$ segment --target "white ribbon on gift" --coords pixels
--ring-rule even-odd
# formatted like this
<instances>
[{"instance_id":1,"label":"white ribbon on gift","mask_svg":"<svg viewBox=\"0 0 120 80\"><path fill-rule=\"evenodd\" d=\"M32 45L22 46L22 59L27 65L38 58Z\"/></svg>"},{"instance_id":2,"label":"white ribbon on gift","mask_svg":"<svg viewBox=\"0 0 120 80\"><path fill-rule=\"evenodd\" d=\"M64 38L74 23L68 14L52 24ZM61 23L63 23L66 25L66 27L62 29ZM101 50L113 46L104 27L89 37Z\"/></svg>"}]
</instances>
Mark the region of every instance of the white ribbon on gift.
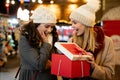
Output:
<instances>
[{"instance_id":1,"label":"white ribbon on gift","mask_svg":"<svg viewBox=\"0 0 120 80\"><path fill-rule=\"evenodd\" d=\"M82 59L81 61L81 65L82 77L84 77L84 67ZM82 57L82 55L83 54L79 53L79 56ZM82 53L84 51L83 49Z\"/></svg>"},{"instance_id":2,"label":"white ribbon on gift","mask_svg":"<svg viewBox=\"0 0 120 80\"><path fill-rule=\"evenodd\" d=\"M81 61L81 65L82 77L84 77L84 68L83 61Z\"/></svg>"},{"instance_id":3,"label":"white ribbon on gift","mask_svg":"<svg viewBox=\"0 0 120 80\"><path fill-rule=\"evenodd\" d=\"M63 61L59 60L58 71L57 75L61 74L60 73L60 69L61 63Z\"/></svg>"}]
</instances>

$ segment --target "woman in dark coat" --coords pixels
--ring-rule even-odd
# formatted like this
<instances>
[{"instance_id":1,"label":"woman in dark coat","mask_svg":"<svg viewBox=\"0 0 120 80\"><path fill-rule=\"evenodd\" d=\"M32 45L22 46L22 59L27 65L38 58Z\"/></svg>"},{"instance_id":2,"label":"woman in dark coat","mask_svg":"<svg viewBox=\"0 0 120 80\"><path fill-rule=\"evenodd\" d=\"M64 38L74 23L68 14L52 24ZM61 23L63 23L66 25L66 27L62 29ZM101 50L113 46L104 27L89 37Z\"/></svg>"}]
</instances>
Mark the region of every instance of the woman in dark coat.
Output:
<instances>
[{"instance_id":1,"label":"woman in dark coat","mask_svg":"<svg viewBox=\"0 0 120 80\"><path fill-rule=\"evenodd\" d=\"M56 17L50 10L45 7L40 7L35 10L33 15L31 17L32 20L23 26L21 30L21 36L19 41L19 45L20 61L21 67L20 71L19 80L57 80L57 76L52 75L50 74L51 58L51 53L57 50L53 47L53 46L56 41L58 40L58 36L56 32L55 25L56 21Z\"/></svg>"}]
</instances>

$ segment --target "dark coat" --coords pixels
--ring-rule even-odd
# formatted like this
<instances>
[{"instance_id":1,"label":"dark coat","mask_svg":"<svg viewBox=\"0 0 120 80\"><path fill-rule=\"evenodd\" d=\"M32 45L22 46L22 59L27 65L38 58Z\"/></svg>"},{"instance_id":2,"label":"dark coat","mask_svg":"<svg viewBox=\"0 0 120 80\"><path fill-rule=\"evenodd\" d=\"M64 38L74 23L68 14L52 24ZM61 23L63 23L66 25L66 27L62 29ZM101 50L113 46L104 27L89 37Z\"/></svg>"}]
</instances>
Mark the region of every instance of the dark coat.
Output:
<instances>
[{"instance_id":1,"label":"dark coat","mask_svg":"<svg viewBox=\"0 0 120 80\"><path fill-rule=\"evenodd\" d=\"M35 80L58 80L56 79L51 79L55 77L54 76L50 74L50 69L45 70L45 68L47 61L48 60L51 47L52 46L48 43L43 43L41 47L39 48L41 49L36 49L31 47L28 43L25 37L23 36L21 36L19 41L19 45L18 48L19 46L20 60L21 68L19 78L19 80L32 80L32 78L36 71L38 72Z\"/></svg>"}]
</instances>

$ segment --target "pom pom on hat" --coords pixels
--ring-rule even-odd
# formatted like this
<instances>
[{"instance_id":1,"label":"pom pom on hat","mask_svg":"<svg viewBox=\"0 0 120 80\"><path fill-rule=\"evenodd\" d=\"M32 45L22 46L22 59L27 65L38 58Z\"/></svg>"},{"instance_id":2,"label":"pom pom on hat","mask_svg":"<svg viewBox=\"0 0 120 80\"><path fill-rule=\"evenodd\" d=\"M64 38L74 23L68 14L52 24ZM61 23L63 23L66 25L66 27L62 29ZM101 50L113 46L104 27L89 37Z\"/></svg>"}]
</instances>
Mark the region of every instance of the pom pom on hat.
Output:
<instances>
[{"instance_id":1,"label":"pom pom on hat","mask_svg":"<svg viewBox=\"0 0 120 80\"><path fill-rule=\"evenodd\" d=\"M46 7L42 7L44 6L40 7L36 9L35 10L31 17L29 18L32 19L34 23L56 23L56 15Z\"/></svg>"},{"instance_id":2,"label":"pom pom on hat","mask_svg":"<svg viewBox=\"0 0 120 80\"><path fill-rule=\"evenodd\" d=\"M94 27L95 23L95 18L96 20L95 14L100 8L100 1L98 0L88 0L88 3L81 6L75 10L70 14L70 19L73 19L78 21L83 24L87 26Z\"/></svg>"}]
</instances>

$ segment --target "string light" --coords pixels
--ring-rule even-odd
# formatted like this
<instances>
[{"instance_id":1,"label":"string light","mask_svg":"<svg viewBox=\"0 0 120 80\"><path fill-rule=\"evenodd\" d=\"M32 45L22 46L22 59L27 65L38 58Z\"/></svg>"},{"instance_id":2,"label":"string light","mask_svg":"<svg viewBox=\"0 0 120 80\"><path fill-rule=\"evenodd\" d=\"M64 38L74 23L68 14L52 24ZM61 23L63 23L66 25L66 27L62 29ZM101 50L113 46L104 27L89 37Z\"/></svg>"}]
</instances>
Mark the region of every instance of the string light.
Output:
<instances>
[{"instance_id":1,"label":"string light","mask_svg":"<svg viewBox=\"0 0 120 80\"><path fill-rule=\"evenodd\" d=\"M37 1L36 0L32 0L33 3Z\"/></svg>"},{"instance_id":2,"label":"string light","mask_svg":"<svg viewBox=\"0 0 120 80\"><path fill-rule=\"evenodd\" d=\"M54 4L54 1L52 0L50 2L50 4Z\"/></svg>"},{"instance_id":3,"label":"string light","mask_svg":"<svg viewBox=\"0 0 120 80\"><path fill-rule=\"evenodd\" d=\"M13 0L11 0L11 4L15 4L15 1Z\"/></svg>"},{"instance_id":4,"label":"string light","mask_svg":"<svg viewBox=\"0 0 120 80\"><path fill-rule=\"evenodd\" d=\"M37 3L43 4L43 0L30 0L34 3L37 1ZM50 2L50 4L54 4L54 0L50 0L49 4Z\"/></svg>"},{"instance_id":5,"label":"string light","mask_svg":"<svg viewBox=\"0 0 120 80\"><path fill-rule=\"evenodd\" d=\"M5 5L7 12L7 14L9 14L9 10L10 4L14 5L15 3L15 1L13 0L9 1L11 0L6 0Z\"/></svg>"},{"instance_id":6,"label":"string light","mask_svg":"<svg viewBox=\"0 0 120 80\"><path fill-rule=\"evenodd\" d=\"M11 0L6 0L6 4L7 2L9 5L10 1Z\"/></svg>"},{"instance_id":7,"label":"string light","mask_svg":"<svg viewBox=\"0 0 120 80\"><path fill-rule=\"evenodd\" d=\"M42 0L38 0L38 3L42 4L44 2Z\"/></svg>"},{"instance_id":8,"label":"string light","mask_svg":"<svg viewBox=\"0 0 120 80\"><path fill-rule=\"evenodd\" d=\"M8 8L9 7L9 3L7 3L4 5Z\"/></svg>"},{"instance_id":9,"label":"string light","mask_svg":"<svg viewBox=\"0 0 120 80\"><path fill-rule=\"evenodd\" d=\"M11 0L6 0L6 4L15 4L15 1L13 0L9 1Z\"/></svg>"}]
</instances>

